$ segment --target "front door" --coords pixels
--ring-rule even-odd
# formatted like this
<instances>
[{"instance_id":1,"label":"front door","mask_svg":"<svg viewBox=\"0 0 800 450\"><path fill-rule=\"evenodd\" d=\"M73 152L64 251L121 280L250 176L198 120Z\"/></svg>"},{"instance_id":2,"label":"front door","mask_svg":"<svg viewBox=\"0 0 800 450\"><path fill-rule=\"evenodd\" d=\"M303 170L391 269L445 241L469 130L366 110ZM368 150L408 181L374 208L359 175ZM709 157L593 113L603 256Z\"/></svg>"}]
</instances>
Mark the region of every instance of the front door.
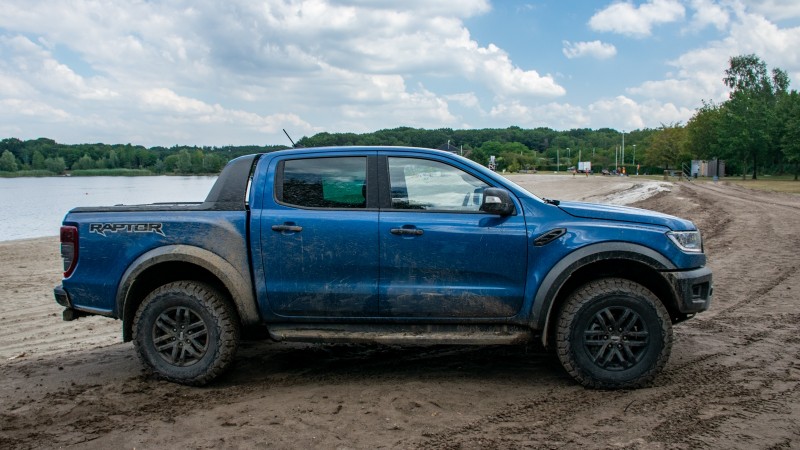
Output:
<instances>
[{"instance_id":1,"label":"front door","mask_svg":"<svg viewBox=\"0 0 800 450\"><path fill-rule=\"evenodd\" d=\"M389 200L384 202L379 224L381 273L380 278L380 312L383 317L509 317L517 314L521 307L525 287L527 244L524 218L520 211L515 215L503 217L480 212L483 190L490 185L464 170L442 162L429 159L389 156L385 165Z\"/></svg>"}]
</instances>

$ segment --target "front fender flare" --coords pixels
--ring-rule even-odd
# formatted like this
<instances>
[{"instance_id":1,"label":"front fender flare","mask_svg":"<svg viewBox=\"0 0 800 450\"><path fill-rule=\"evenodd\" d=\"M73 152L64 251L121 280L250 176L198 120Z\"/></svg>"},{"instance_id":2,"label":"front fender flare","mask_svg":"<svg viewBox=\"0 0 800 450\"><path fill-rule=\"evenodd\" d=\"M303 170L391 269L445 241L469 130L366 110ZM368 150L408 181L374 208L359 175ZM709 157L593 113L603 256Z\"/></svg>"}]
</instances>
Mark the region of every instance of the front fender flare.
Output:
<instances>
[{"instance_id":1,"label":"front fender flare","mask_svg":"<svg viewBox=\"0 0 800 450\"><path fill-rule=\"evenodd\" d=\"M534 329L544 331L542 335L543 344L547 345L547 326L550 321L554 303L561 289L573 273L584 266L602 260L619 259L635 261L649 266L658 271L676 270L675 265L667 258L653 249L637 244L622 242L604 242L583 247L567 255L552 267L543 280L534 298L529 325Z\"/></svg>"}]
</instances>

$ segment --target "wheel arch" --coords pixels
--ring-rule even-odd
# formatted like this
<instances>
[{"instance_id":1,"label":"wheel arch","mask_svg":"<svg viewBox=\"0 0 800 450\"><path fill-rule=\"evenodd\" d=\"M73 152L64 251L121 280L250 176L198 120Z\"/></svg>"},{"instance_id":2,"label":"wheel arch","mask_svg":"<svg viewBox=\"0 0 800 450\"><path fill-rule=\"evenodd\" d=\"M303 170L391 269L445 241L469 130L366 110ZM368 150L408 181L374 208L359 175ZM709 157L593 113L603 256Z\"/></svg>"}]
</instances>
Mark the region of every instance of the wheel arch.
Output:
<instances>
[{"instance_id":1,"label":"wheel arch","mask_svg":"<svg viewBox=\"0 0 800 450\"><path fill-rule=\"evenodd\" d=\"M249 269L244 274L230 263L218 255L202 248L184 245L169 245L150 250L136 259L124 273L117 289L116 304L118 315L123 322L123 341L127 342L132 339L132 322L137 309L149 292L169 282L183 280L195 280L210 284L228 297L235 309L241 325L257 324L260 320L250 279Z\"/></svg>"},{"instance_id":2,"label":"wheel arch","mask_svg":"<svg viewBox=\"0 0 800 450\"><path fill-rule=\"evenodd\" d=\"M580 249L568 255L553 267L545 277L535 297L531 317L531 328L541 331L542 344L547 347L552 338L554 321L560 308L568 296L577 288L593 280L610 277L624 278L642 285L655 294L673 318L679 314L675 305L673 288L661 272L677 269L671 261L656 251L638 244L610 242L591 245Z\"/></svg>"}]
</instances>

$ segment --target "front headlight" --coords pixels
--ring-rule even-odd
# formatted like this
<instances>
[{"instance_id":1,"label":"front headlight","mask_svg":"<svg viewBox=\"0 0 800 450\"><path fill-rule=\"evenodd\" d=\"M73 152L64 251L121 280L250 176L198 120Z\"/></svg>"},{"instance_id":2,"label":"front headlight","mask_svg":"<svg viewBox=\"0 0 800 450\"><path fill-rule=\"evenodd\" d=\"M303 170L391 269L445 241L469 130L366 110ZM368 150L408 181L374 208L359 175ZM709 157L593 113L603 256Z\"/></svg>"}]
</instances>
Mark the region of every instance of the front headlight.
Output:
<instances>
[{"instance_id":1,"label":"front headlight","mask_svg":"<svg viewBox=\"0 0 800 450\"><path fill-rule=\"evenodd\" d=\"M672 231L667 233L667 235L682 251L688 252L699 253L703 251L701 235L699 231Z\"/></svg>"}]
</instances>

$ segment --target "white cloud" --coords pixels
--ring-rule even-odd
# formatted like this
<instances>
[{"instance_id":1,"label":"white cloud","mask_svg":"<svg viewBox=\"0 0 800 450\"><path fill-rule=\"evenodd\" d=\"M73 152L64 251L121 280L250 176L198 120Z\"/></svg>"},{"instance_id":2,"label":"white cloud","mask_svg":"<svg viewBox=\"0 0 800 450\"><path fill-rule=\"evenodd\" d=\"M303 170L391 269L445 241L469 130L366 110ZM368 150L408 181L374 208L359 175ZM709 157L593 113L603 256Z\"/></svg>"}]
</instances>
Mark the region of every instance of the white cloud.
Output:
<instances>
[{"instance_id":1,"label":"white cloud","mask_svg":"<svg viewBox=\"0 0 800 450\"><path fill-rule=\"evenodd\" d=\"M702 100L725 101L728 97L728 90L722 81L731 57L746 54L756 54L771 68L779 67L789 72L796 83L800 68L800 55L795 49L800 48L800 27L781 28L758 13L751 12L742 3L734 5L727 28L727 34L722 39L708 42L703 46L686 52L669 62L676 70L664 79L646 81L636 86L626 89L626 93L651 105L662 103L663 107L657 108L665 123L679 121L686 122L700 105Z\"/></svg>"},{"instance_id":2,"label":"white cloud","mask_svg":"<svg viewBox=\"0 0 800 450\"><path fill-rule=\"evenodd\" d=\"M615 3L596 13L589 21L590 28L596 31L611 32L640 38L650 36L654 25L679 21L683 19L685 14L685 7L677 0L651 0L637 7L629 2L621 2Z\"/></svg>"},{"instance_id":3,"label":"white cloud","mask_svg":"<svg viewBox=\"0 0 800 450\"><path fill-rule=\"evenodd\" d=\"M546 126L554 129L593 128L613 128L629 130L658 127L662 124L685 122L692 114L693 110L668 101L648 100L640 103L626 96L618 96L613 98L605 98L597 100L585 106L554 102L540 105L528 105L515 101L497 105L492 109L490 114L493 118L530 127Z\"/></svg>"},{"instance_id":4,"label":"white cloud","mask_svg":"<svg viewBox=\"0 0 800 450\"><path fill-rule=\"evenodd\" d=\"M553 97L565 94L565 89L556 83L551 75L541 76L534 70L525 71L513 65L505 52L491 43L487 48L478 49L478 54L486 57L478 59L477 63L473 69L478 78L483 80L493 91L502 96L527 95Z\"/></svg>"},{"instance_id":5,"label":"white cloud","mask_svg":"<svg viewBox=\"0 0 800 450\"><path fill-rule=\"evenodd\" d=\"M476 95L472 91L467 93L462 93L449 95L445 95L444 98L449 101L456 103L464 107L475 110L483 114L484 113L480 105L480 101Z\"/></svg>"},{"instance_id":6,"label":"white cloud","mask_svg":"<svg viewBox=\"0 0 800 450\"><path fill-rule=\"evenodd\" d=\"M295 114L279 114L261 115L242 110L228 109L218 104L211 105L196 99L181 96L166 88L146 90L140 93L140 103L143 110L161 115L173 123L199 123L207 125L226 125L238 128L254 130L261 132L272 133L280 132L283 127L289 126L296 130L309 131L316 129Z\"/></svg>"},{"instance_id":7,"label":"white cloud","mask_svg":"<svg viewBox=\"0 0 800 450\"><path fill-rule=\"evenodd\" d=\"M693 11L691 21L690 28L697 30L701 29L709 25L713 26L719 30L724 30L730 21L729 11L724 7L718 4L713 0L691 0L690 4Z\"/></svg>"},{"instance_id":8,"label":"white cloud","mask_svg":"<svg viewBox=\"0 0 800 450\"><path fill-rule=\"evenodd\" d=\"M616 47L612 44L604 43L598 40L588 42L578 42L572 43L568 41L563 41L563 47L562 51L565 56L570 59L585 57L592 57L598 59L607 59L615 56L617 52Z\"/></svg>"},{"instance_id":9,"label":"white cloud","mask_svg":"<svg viewBox=\"0 0 800 450\"><path fill-rule=\"evenodd\" d=\"M280 128L287 128L293 136L322 131L366 131L403 125L431 128L443 127L548 126L558 129L581 127L633 128L687 120L701 99L724 99L727 92L721 81L730 56L755 52L771 66L785 68L795 80L800 77L800 30L777 21L800 17L796 2L773 0L658 0L608 3L588 20L591 29L642 38L664 30L656 39L667 40L679 29L695 32L681 35L679 45L693 44L667 62L669 73L608 88L600 84L603 70L566 73L564 58L551 58L559 49L567 59L616 57L618 47L600 40L564 41L559 38L537 40L528 53L551 56L547 62L520 63L537 60L518 47L493 44L485 29L471 34L467 19L491 11L489 0L411 0L404 2L361 0L249 0L174 2L102 2L78 0L69 3L4 0L0 22L0 103L3 108L0 131L22 138L46 136L67 142L109 141L161 145L193 143L212 145L286 142ZM620 81L635 74L624 66L646 42L631 42L619 59ZM597 88L587 94L576 94L580 86L593 85L597 76ZM517 15L529 11L527 5L514 8ZM536 7L536 14L548 14L548 8ZM681 27L657 27L682 21ZM716 33L717 41L699 41ZM572 68L584 62L567 62Z\"/></svg>"},{"instance_id":10,"label":"white cloud","mask_svg":"<svg viewBox=\"0 0 800 450\"><path fill-rule=\"evenodd\" d=\"M701 100L723 101L726 97L724 87L721 82L722 77L718 74L707 76L712 72L699 72L690 78L670 79L654 81L646 81L638 86L625 89L627 94L641 98L673 102L684 105L698 105Z\"/></svg>"},{"instance_id":11,"label":"white cloud","mask_svg":"<svg viewBox=\"0 0 800 450\"><path fill-rule=\"evenodd\" d=\"M101 78L87 79L79 75L67 66L54 58L49 50L39 43L34 42L25 37L18 36L0 36L0 53L3 57L0 63L0 78L5 78L8 84L16 87L16 95L26 92L30 95L36 92L53 94L76 100L101 100L116 97L117 93L105 86L105 81Z\"/></svg>"},{"instance_id":12,"label":"white cloud","mask_svg":"<svg viewBox=\"0 0 800 450\"><path fill-rule=\"evenodd\" d=\"M402 2L387 0L378 1L374 0L340 0L336 3L363 8L383 9L390 11L402 10L422 15L452 15L463 18L470 17L488 12L491 8L489 0L439 0L435 1L425 0L405 0Z\"/></svg>"},{"instance_id":13,"label":"white cloud","mask_svg":"<svg viewBox=\"0 0 800 450\"><path fill-rule=\"evenodd\" d=\"M529 127L549 127L555 129L585 128L591 123L591 119L587 115L583 107L566 103L551 103L539 105L527 105L515 100L495 105L489 113L492 118Z\"/></svg>"},{"instance_id":14,"label":"white cloud","mask_svg":"<svg viewBox=\"0 0 800 450\"><path fill-rule=\"evenodd\" d=\"M690 108L678 106L671 102L662 102L651 100L639 103L625 96L618 96L612 99L603 99L589 105L590 115L596 119L606 120L610 124L617 124L626 130L646 128L655 128L663 124L669 124L679 122L685 122L694 111Z\"/></svg>"},{"instance_id":15,"label":"white cloud","mask_svg":"<svg viewBox=\"0 0 800 450\"><path fill-rule=\"evenodd\" d=\"M0 97L6 98L21 97L26 97L34 94L35 91L30 84L19 78L9 73L3 73L3 69L0 69Z\"/></svg>"},{"instance_id":16,"label":"white cloud","mask_svg":"<svg viewBox=\"0 0 800 450\"><path fill-rule=\"evenodd\" d=\"M252 114L256 122L268 117L290 121L303 130L346 130L359 116L363 127L375 128L403 123L432 127L462 123L462 119L450 110L450 100L459 107L481 112L479 99L518 97L551 99L566 92L550 75L516 65L507 52L493 44L480 45L470 34L462 19L486 13L492 8L488 0L446 0L439 2L416 0L405 2L350 0L263 1L259 2L198 0L188 4L141 2L100 3L86 0L62 4L8 0L0 17L0 37L10 49L9 41L22 40L29 49L13 51L15 56L26 63L0 70L0 77L25 88L29 98L80 116L98 114L109 127L137 128L158 123L201 121L215 123ZM481 92L481 96L454 98L416 86L416 81L429 77L450 80L469 90ZM143 144L175 144L171 137L159 142L162 136L190 136L194 141L207 137L160 127ZM236 135L212 138L204 144L243 142L266 138L254 133ZM133 117L128 105L139 105L148 117ZM105 106L75 103L74 99L105 102ZM263 126L247 129L268 130L276 126ZM58 56L64 48L70 57ZM95 133L103 124L86 132ZM213 127L202 131L211 134Z\"/></svg>"},{"instance_id":17,"label":"white cloud","mask_svg":"<svg viewBox=\"0 0 800 450\"><path fill-rule=\"evenodd\" d=\"M412 11L395 11L389 14L384 11L367 10L354 12L348 10L340 14L347 16L352 15L352 22L343 30L337 30L339 41L327 41L325 47L320 47L317 38L306 43L309 34L317 34L320 39L329 39L330 17L338 15L336 11L330 11L317 21L304 15L302 24L280 24L288 34L297 33L295 42L303 42L296 47L297 55L291 59L311 61L318 65L367 73L424 74L436 76L457 75L478 83L500 95L519 95L554 96L563 95L564 91L549 75L540 75L536 70L525 70L513 64L507 53L493 44L483 47L473 40L461 21L450 17L424 17ZM318 24L310 33L306 28L310 22ZM274 17L267 19L269 23L278 23Z\"/></svg>"},{"instance_id":18,"label":"white cloud","mask_svg":"<svg viewBox=\"0 0 800 450\"><path fill-rule=\"evenodd\" d=\"M800 18L800 3L795 0L741 0L743 4L747 5L751 9L756 12L771 20L783 20Z\"/></svg>"},{"instance_id":19,"label":"white cloud","mask_svg":"<svg viewBox=\"0 0 800 450\"><path fill-rule=\"evenodd\" d=\"M39 102L33 102L21 99L2 99L0 102L0 111L4 111L0 115L5 116L12 116L17 114L27 116L34 116L42 119L48 122L57 121L64 121L70 118L70 114L63 110L51 106L45 103Z\"/></svg>"},{"instance_id":20,"label":"white cloud","mask_svg":"<svg viewBox=\"0 0 800 450\"><path fill-rule=\"evenodd\" d=\"M737 15L738 20L731 26L730 35L716 46L730 50L729 56L750 53L754 53L758 55L771 66L779 66L785 68L800 68L800 55L797 50L800 46L800 27L782 28L762 16L739 11Z\"/></svg>"},{"instance_id":21,"label":"white cloud","mask_svg":"<svg viewBox=\"0 0 800 450\"><path fill-rule=\"evenodd\" d=\"M795 50L800 47L800 27L786 28L781 28L761 16L742 12L738 12L736 21L731 25L729 35L722 40L713 42L706 48L689 52L681 56L676 62L677 67L710 67L705 61L723 62L723 71L727 66L729 57L744 54L755 53L771 66L775 66L792 69L800 69L800 54ZM720 55L714 58L713 54Z\"/></svg>"},{"instance_id":22,"label":"white cloud","mask_svg":"<svg viewBox=\"0 0 800 450\"><path fill-rule=\"evenodd\" d=\"M148 89L141 93L141 104L146 109L157 111L165 111L170 113L193 114L208 114L214 111L214 107L203 102L195 99L180 96L168 89L164 88Z\"/></svg>"}]
</instances>

